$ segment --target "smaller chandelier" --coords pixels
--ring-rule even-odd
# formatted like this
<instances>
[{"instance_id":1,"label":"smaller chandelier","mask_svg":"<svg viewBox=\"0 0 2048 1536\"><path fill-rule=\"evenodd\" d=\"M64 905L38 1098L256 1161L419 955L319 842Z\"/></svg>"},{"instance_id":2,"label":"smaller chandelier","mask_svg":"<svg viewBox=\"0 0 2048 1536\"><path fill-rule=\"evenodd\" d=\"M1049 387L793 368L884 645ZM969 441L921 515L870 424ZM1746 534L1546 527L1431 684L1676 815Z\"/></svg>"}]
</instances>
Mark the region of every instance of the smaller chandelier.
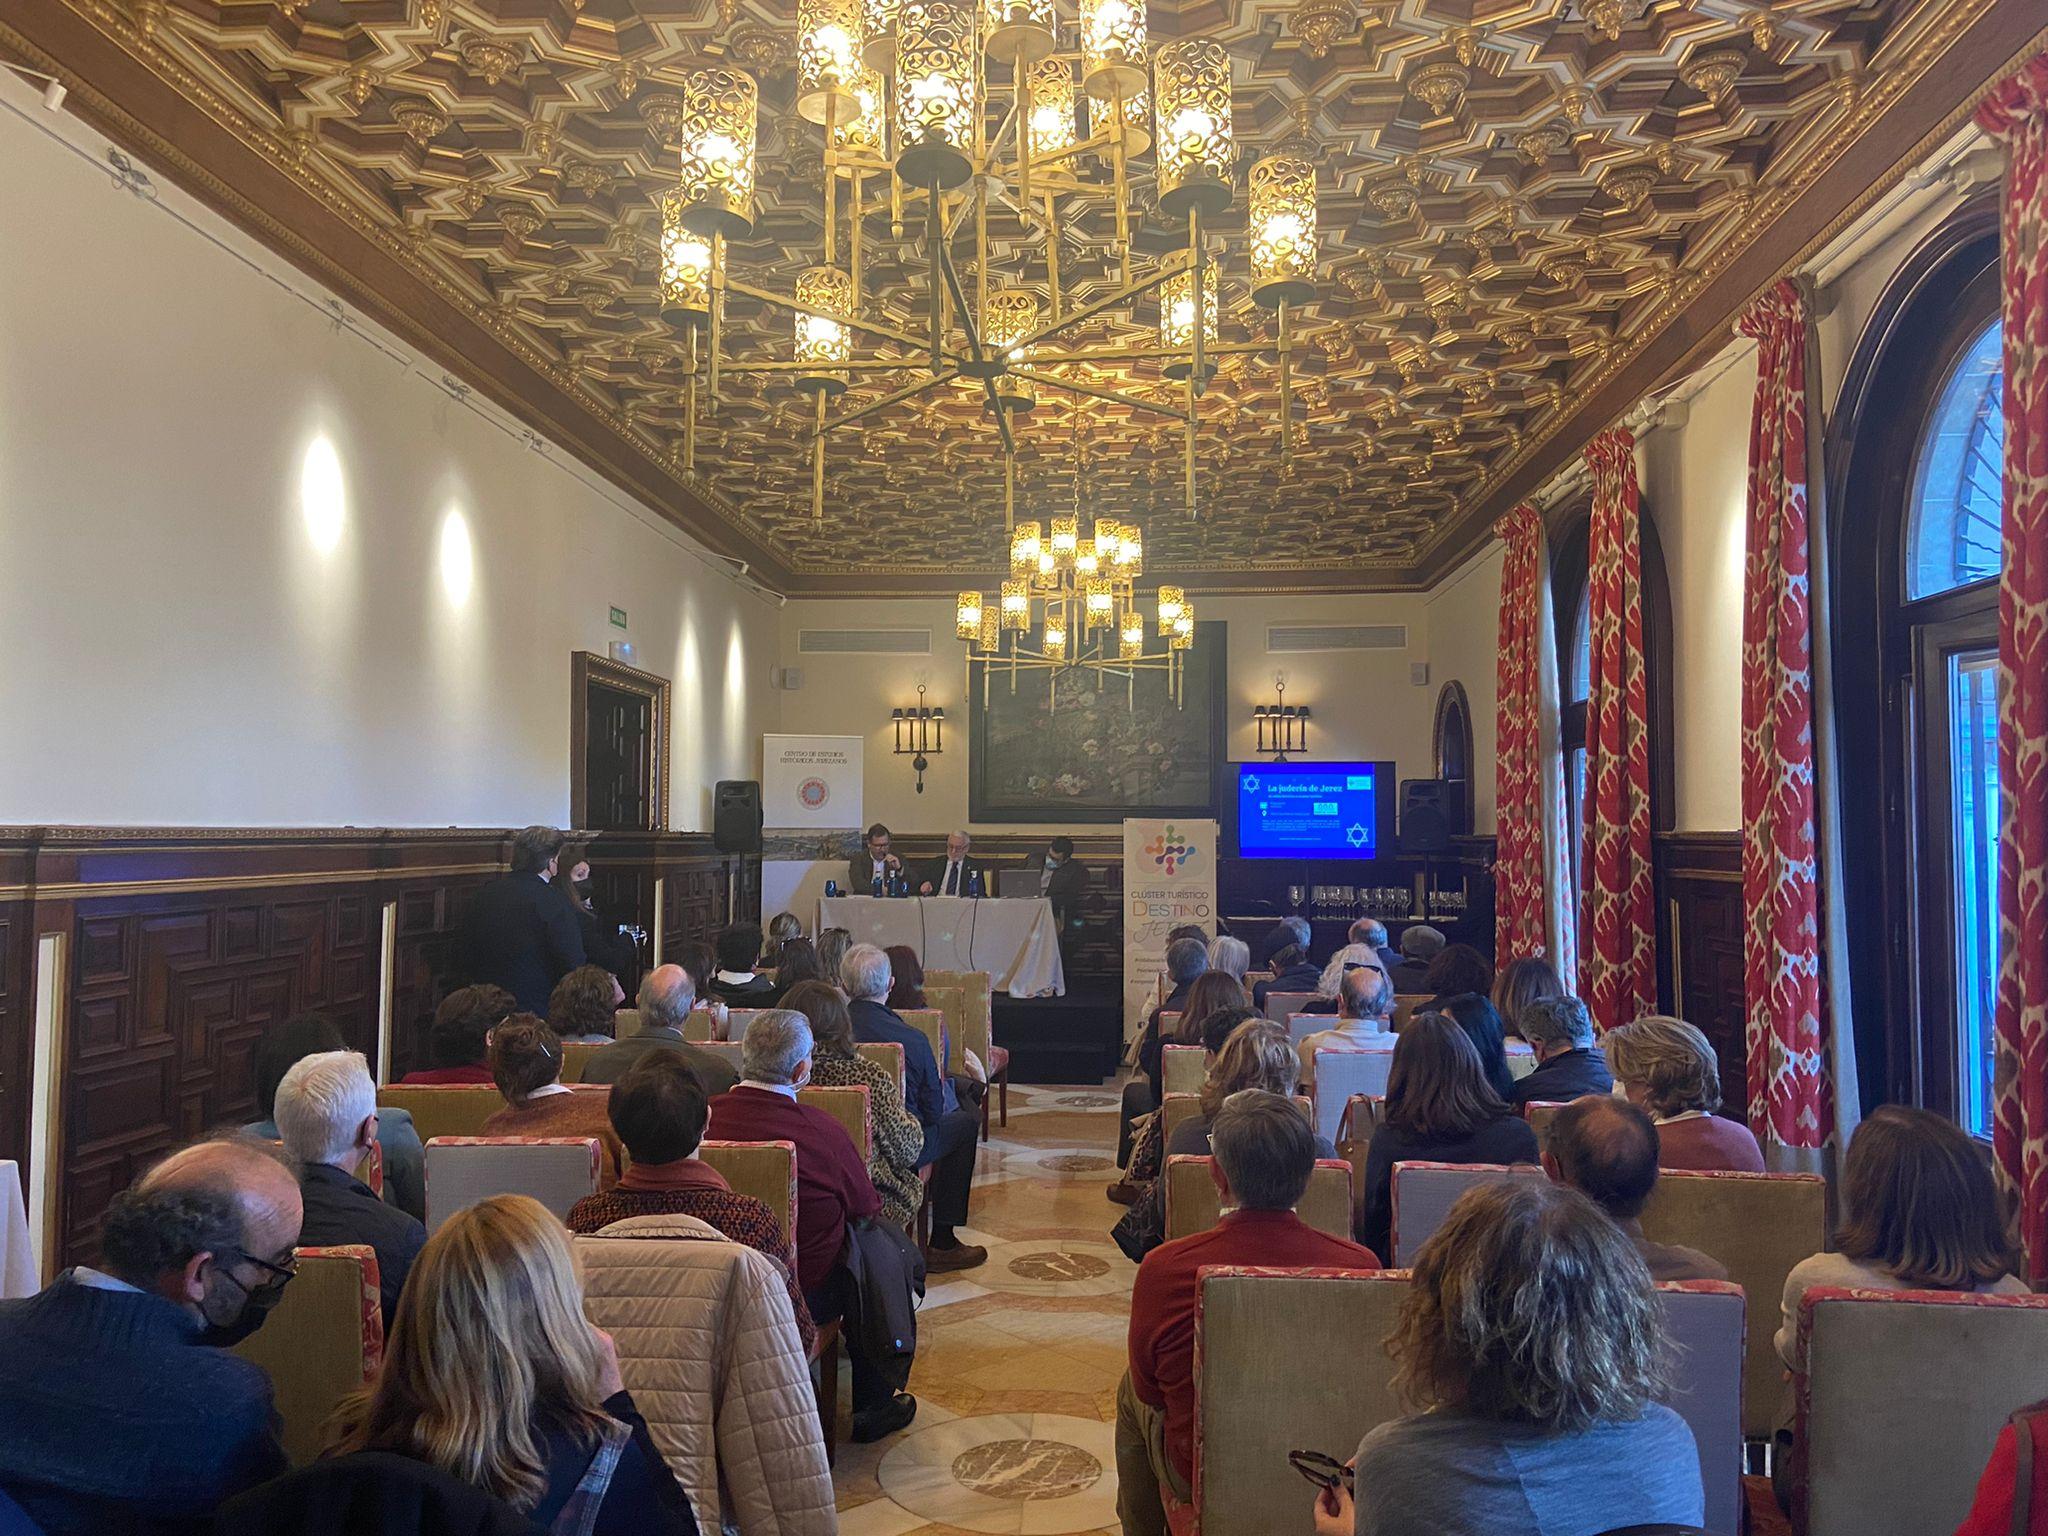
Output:
<instances>
[{"instance_id":1,"label":"smaller chandelier","mask_svg":"<svg viewBox=\"0 0 2048 1536\"><path fill-rule=\"evenodd\" d=\"M661 240L660 304L663 318L674 327L687 328L707 319L711 306L710 278L713 254L710 239L690 232L684 222L686 206L682 191L672 188L660 194Z\"/></svg>"},{"instance_id":2,"label":"smaller chandelier","mask_svg":"<svg viewBox=\"0 0 2048 1536\"><path fill-rule=\"evenodd\" d=\"M851 89L856 108L852 116L835 118L833 129L833 148L882 153L885 147L887 88L885 79L877 69L863 65L856 75Z\"/></svg>"},{"instance_id":3,"label":"smaller chandelier","mask_svg":"<svg viewBox=\"0 0 2048 1536\"><path fill-rule=\"evenodd\" d=\"M1145 623L1142 614L1135 609L1124 611L1119 620L1119 659L1134 660L1144 656L1146 641Z\"/></svg>"},{"instance_id":4,"label":"smaller chandelier","mask_svg":"<svg viewBox=\"0 0 2048 1536\"><path fill-rule=\"evenodd\" d=\"M697 234L745 238L753 230L758 87L752 78L738 71L715 69L693 73L683 82L679 188L684 206L680 219L683 227Z\"/></svg>"},{"instance_id":5,"label":"smaller chandelier","mask_svg":"<svg viewBox=\"0 0 2048 1536\"><path fill-rule=\"evenodd\" d=\"M1171 651L1185 651L1191 649L1196 619L1194 605L1190 602L1184 604L1180 613L1173 619L1168 634L1168 646Z\"/></svg>"},{"instance_id":6,"label":"smaller chandelier","mask_svg":"<svg viewBox=\"0 0 2048 1536\"><path fill-rule=\"evenodd\" d=\"M1194 275L1191 269L1175 273L1160 285L1159 345L1162 349L1191 353L1194 334ZM1203 335L1205 347L1219 341L1219 311L1218 266L1213 257L1203 257ZM1193 368L1191 355L1168 359L1161 370L1167 378L1188 379ZM1213 374L1215 364L1205 357L1205 370Z\"/></svg>"},{"instance_id":7,"label":"smaller chandelier","mask_svg":"<svg viewBox=\"0 0 2048 1536\"><path fill-rule=\"evenodd\" d=\"M794 377L799 389L835 395L847 388L846 373L832 365L844 365L852 356L851 330L840 320L799 310L795 316L796 361L811 366ZM853 289L850 274L835 267L814 266L798 277L795 290L797 303L842 316L853 309Z\"/></svg>"},{"instance_id":8,"label":"smaller chandelier","mask_svg":"<svg viewBox=\"0 0 2048 1536\"><path fill-rule=\"evenodd\" d=\"M975 13L971 6L947 0L907 0L899 12L896 75L897 172L904 181L918 186L948 188L964 183L972 169L970 157L979 109L979 73L974 53Z\"/></svg>"},{"instance_id":9,"label":"smaller chandelier","mask_svg":"<svg viewBox=\"0 0 2048 1536\"><path fill-rule=\"evenodd\" d=\"M860 111L855 89L863 63L862 54L864 19L861 0L799 0L797 50L797 111L803 119L820 125L850 117Z\"/></svg>"},{"instance_id":10,"label":"smaller chandelier","mask_svg":"<svg viewBox=\"0 0 2048 1536\"><path fill-rule=\"evenodd\" d=\"M1077 516L1059 516L1051 519L1047 550L1051 558L1053 571L1070 570L1074 568L1079 538L1079 520Z\"/></svg>"},{"instance_id":11,"label":"smaller chandelier","mask_svg":"<svg viewBox=\"0 0 2048 1536\"><path fill-rule=\"evenodd\" d=\"M1039 570L1042 547L1041 525L1036 520L1017 523L1013 528L1011 540L1011 564L1013 575L1020 578L1028 578ZM1008 584L1006 582L1003 605L1006 618L1010 610Z\"/></svg>"},{"instance_id":12,"label":"smaller chandelier","mask_svg":"<svg viewBox=\"0 0 2048 1536\"><path fill-rule=\"evenodd\" d=\"M956 602L956 634L959 639L976 640L983 633L985 612L983 595L977 591L965 591L958 594Z\"/></svg>"},{"instance_id":13,"label":"smaller chandelier","mask_svg":"<svg viewBox=\"0 0 2048 1536\"><path fill-rule=\"evenodd\" d=\"M1143 0L1081 0L1080 23L1084 83L1089 96L1099 99L1128 98L1143 90L1147 85L1146 18Z\"/></svg>"},{"instance_id":14,"label":"smaller chandelier","mask_svg":"<svg viewBox=\"0 0 2048 1536\"><path fill-rule=\"evenodd\" d=\"M1056 45L1056 15L1053 0L982 0L984 47L989 57L1018 65L1040 59L1053 52Z\"/></svg>"},{"instance_id":15,"label":"smaller chandelier","mask_svg":"<svg viewBox=\"0 0 2048 1536\"><path fill-rule=\"evenodd\" d=\"M1044 58L1028 65L1031 105L1029 117L1030 147L1034 157L1056 153L1070 148L1076 141L1076 88L1070 62L1059 58Z\"/></svg>"},{"instance_id":16,"label":"smaller chandelier","mask_svg":"<svg viewBox=\"0 0 2048 1536\"><path fill-rule=\"evenodd\" d=\"M1252 290L1253 299L1269 307L1304 302L1315 293L1317 209L1314 166L1301 156L1278 154L1263 157L1252 168L1249 184Z\"/></svg>"},{"instance_id":17,"label":"smaller chandelier","mask_svg":"<svg viewBox=\"0 0 2048 1536\"><path fill-rule=\"evenodd\" d=\"M997 363L1006 364L1019 360L1016 348L1038 328L1040 309L1038 296L1026 290L1004 290L990 293L985 301L982 318L982 342ZM1022 411L1033 409L1037 403L1036 387L1030 380L1006 371L996 376L994 382L998 398L1007 409Z\"/></svg>"},{"instance_id":18,"label":"smaller chandelier","mask_svg":"<svg viewBox=\"0 0 2048 1536\"><path fill-rule=\"evenodd\" d=\"M1156 603L1158 631L1161 635L1171 635L1175 624L1189 608L1183 588L1177 585L1163 585L1158 589Z\"/></svg>"},{"instance_id":19,"label":"smaller chandelier","mask_svg":"<svg viewBox=\"0 0 2048 1536\"><path fill-rule=\"evenodd\" d=\"M1204 38L1183 38L1161 45L1155 59L1155 113L1158 136L1157 155L1158 204L1169 218L1184 218L1194 209L1211 215L1227 210L1232 200L1230 181L1233 159L1230 60L1220 43Z\"/></svg>"},{"instance_id":20,"label":"smaller chandelier","mask_svg":"<svg viewBox=\"0 0 2048 1536\"><path fill-rule=\"evenodd\" d=\"M1005 631L1020 632L1028 630L1030 609L1027 582L1021 578L1013 578L1002 582L1000 597L1000 611L1002 627Z\"/></svg>"}]
</instances>

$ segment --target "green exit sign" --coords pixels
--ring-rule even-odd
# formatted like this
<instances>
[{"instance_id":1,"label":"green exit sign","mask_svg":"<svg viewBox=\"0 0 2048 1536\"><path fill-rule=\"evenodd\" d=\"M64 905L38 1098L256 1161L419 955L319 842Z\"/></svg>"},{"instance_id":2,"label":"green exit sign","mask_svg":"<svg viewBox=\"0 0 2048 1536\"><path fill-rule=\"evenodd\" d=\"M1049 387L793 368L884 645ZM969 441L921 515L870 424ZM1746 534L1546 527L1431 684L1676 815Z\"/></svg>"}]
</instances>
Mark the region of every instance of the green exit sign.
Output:
<instances>
[{"instance_id":1,"label":"green exit sign","mask_svg":"<svg viewBox=\"0 0 2048 1536\"><path fill-rule=\"evenodd\" d=\"M628 618L626 610L612 605L609 609L609 621L611 626L623 630L628 627Z\"/></svg>"}]
</instances>

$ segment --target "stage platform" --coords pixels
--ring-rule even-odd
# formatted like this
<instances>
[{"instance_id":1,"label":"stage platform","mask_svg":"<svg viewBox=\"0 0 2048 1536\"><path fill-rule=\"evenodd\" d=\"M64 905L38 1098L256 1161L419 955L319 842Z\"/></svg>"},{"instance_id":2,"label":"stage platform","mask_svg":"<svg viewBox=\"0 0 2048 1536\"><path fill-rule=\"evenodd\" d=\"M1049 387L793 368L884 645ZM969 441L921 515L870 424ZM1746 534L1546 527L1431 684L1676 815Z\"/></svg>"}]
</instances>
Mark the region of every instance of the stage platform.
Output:
<instances>
[{"instance_id":1,"label":"stage platform","mask_svg":"<svg viewBox=\"0 0 2048 1536\"><path fill-rule=\"evenodd\" d=\"M1078 983L1065 997L1018 999L998 993L993 999L993 1028L995 1043L1011 1051L1010 1076L1012 1083L1063 1084L1100 1081L1116 1074L1122 1050L1121 993L1110 983Z\"/></svg>"}]
</instances>

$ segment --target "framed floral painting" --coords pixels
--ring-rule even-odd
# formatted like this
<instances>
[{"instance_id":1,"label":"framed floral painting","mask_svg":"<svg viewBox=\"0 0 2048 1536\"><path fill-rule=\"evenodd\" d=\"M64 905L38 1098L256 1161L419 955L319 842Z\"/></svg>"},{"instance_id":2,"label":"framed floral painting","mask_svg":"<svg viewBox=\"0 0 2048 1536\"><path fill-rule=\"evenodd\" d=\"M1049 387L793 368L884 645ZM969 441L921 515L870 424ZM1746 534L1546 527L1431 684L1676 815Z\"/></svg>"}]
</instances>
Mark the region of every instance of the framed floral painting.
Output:
<instances>
[{"instance_id":1,"label":"framed floral painting","mask_svg":"<svg viewBox=\"0 0 2048 1536\"><path fill-rule=\"evenodd\" d=\"M1226 626L1200 621L1186 664L1179 704L1170 696L1164 671L1140 670L1132 684L1090 668L1018 671L1013 693L1009 676L992 667L985 689L977 675L969 700L969 812L972 822L1116 822L1128 815L1214 816L1225 749L1224 689Z\"/></svg>"}]
</instances>

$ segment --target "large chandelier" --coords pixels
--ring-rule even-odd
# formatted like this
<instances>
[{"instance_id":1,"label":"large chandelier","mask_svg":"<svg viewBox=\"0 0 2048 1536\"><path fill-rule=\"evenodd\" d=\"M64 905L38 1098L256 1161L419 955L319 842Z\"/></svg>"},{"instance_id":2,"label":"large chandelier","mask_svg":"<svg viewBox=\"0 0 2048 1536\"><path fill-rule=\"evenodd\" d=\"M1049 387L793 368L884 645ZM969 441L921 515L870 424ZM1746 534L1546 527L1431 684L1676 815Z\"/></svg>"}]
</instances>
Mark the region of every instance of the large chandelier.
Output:
<instances>
[{"instance_id":1,"label":"large chandelier","mask_svg":"<svg viewBox=\"0 0 2048 1536\"><path fill-rule=\"evenodd\" d=\"M796 46L798 115L824 128L823 252L788 294L745 283L726 272L725 242L752 233L758 88L750 77L725 67L693 74L685 88L679 181L663 201L662 310L688 333L684 466L693 467L699 406L716 411L723 373L784 375L812 397L812 509L825 516L827 441L882 411L960 380L979 385L1005 455L1005 530L1017 528L1015 430L1048 390L1102 401L1179 428L1186 512L1198 515L1196 448L1200 402L1224 354L1276 354L1279 379L1278 445L1284 475L1293 450L1291 311L1316 295L1316 192L1313 165L1287 152L1260 159L1250 175L1247 253L1252 300L1276 312L1270 340L1222 341L1223 272L1203 228L1234 205L1236 169L1230 56L1215 39L1184 36L1150 49L1144 0L1083 0L1064 26L1055 0L799 0ZM867 293L863 225L884 212L897 235L923 241L921 315ZM789 360L727 357L721 332L724 301L732 293L794 313L795 353ZM1106 291L1069 288L1059 267L1063 232L1086 204L1113 212L1115 281ZM1077 342L1075 330L1114 309L1136 314L1159 288L1156 346ZM1161 257L1136 258L1138 159L1149 154L1156 210L1172 223L1175 242ZM832 415L829 404L858 373L909 375L878 398ZM992 266L988 227L991 202L1037 237L1007 243L1009 268ZM971 294L952 250L972 236ZM1010 101L991 100L990 69L1006 74ZM705 336L705 390L697 389L699 331ZM885 350L860 356L855 339ZM1068 654L1085 632L1066 630ZM1160 378L1131 367L1158 362Z\"/></svg>"}]
</instances>

